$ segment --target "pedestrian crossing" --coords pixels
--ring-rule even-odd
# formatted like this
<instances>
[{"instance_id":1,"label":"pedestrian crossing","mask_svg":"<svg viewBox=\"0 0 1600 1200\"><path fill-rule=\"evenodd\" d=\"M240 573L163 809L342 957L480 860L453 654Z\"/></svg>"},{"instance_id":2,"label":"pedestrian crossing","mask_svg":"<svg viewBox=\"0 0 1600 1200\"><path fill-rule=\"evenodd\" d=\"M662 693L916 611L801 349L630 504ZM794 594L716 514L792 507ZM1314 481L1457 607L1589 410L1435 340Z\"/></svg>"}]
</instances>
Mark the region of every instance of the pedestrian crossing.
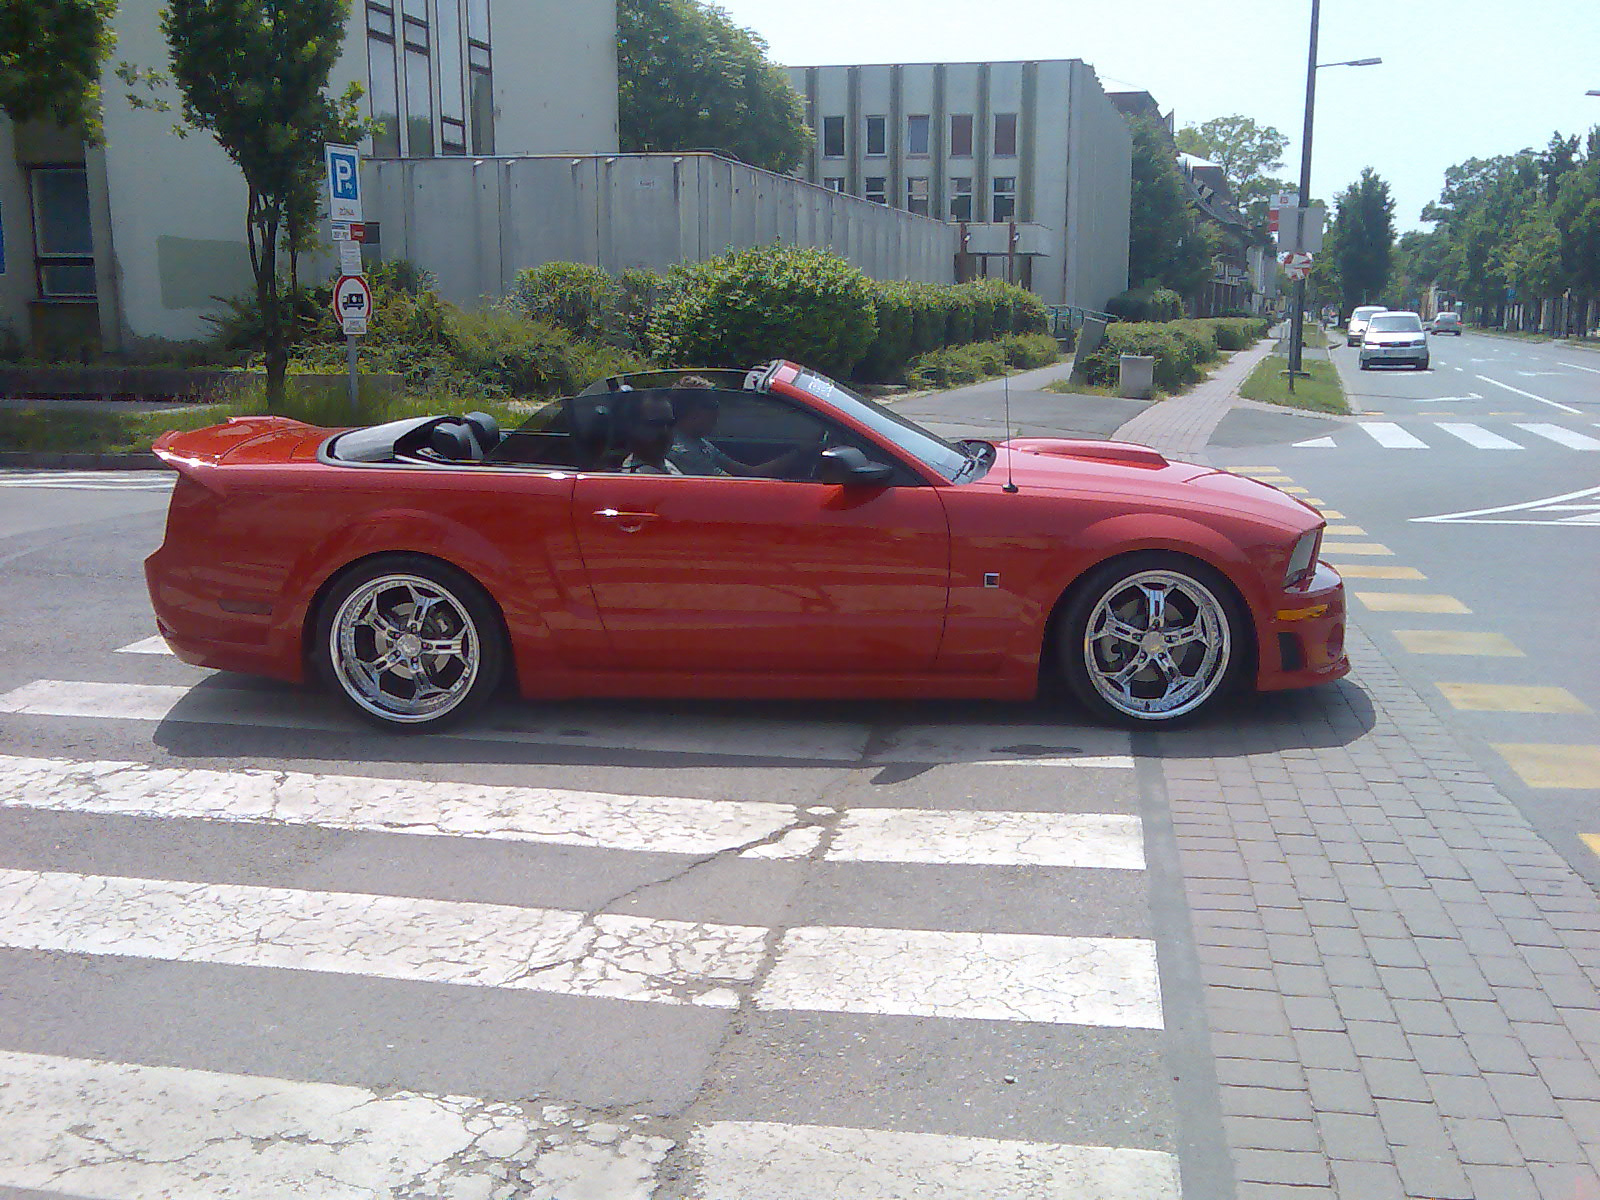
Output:
<instances>
[{"instance_id":1,"label":"pedestrian crossing","mask_svg":"<svg viewBox=\"0 0 1600 1200\"><path fill-rule=\"evenodd\" d=\"M1587 452L1600 451L1600 435L1548 422L1513 422L1503 434L1477 423L1460 421L1438 421L1415 423L1408 426L1386 421L1361 421L1349 427L1351 432L1308 439L1295 443L1296 447L1324 449L1373 443L1385 450L1459 449L1463 445L1474 449L1492 451L1516 451L1530 449L1548 449L1551 444L1575 451Z\"/></svg>"},{"instance_id":2,"label":"pedestrian crossing","mask_svg":"<svg viewBox=\"0 0 1600 1200\"><path fill-rule=\"evenodd\" d=\"M0 488L87 491L122 491L167 492L172 489L177 475L165 470L131 470L127 471L0 469Z\"/></svg>"},{"instance_id":3,"label":"pedestrian crossing","mask_svg":"<svg viewBox=\"0 0 1600 1200\"><path fill-rule=\"evenodd\" d=\"M126 739L176 720L218 733L249 723L342 736L350 757L327 770L0 753L0 971L35 1002L0 1028L0 1187L75 1197L217 1197L316 1195L644 1200L662 1193L720 1200L839 1199L1180 1200L1171 1123L1123 1120L1130 1094L1165 1112L1161 973L1144 888L1145 850L1128 734L1040 722L888 724L676 713L662 706L614 714L498 711L466 731L430 739L442 779L357 761L395 744L295 692L241 686L43 679L0 694L0 724L77 746L85 721ZM511 765L574 745L660 755L653 766L618 766L585 788L554 767L517 767L519 779L481 782L455 762L515 745ZM425 1069L426 1047L485 1029L513 1066L496 1062ZM846 1107L814 1057L827 1045L849 1046L845 1072L898 1072L900 1087L855 1089ZM105 1010L142 989L144 974L184 1020L115 1022ZM118 675L173 678L159 647L140 640L105 658ZM211 1028L236 1008L256 1015L244 1046ZM762 786L750 766L770 764L818 782ZM680 1099L656 1096L654 1070L683 1079ZM1019 785L998 793L978 781L1002 765ZM944 1095L937 1080L969 1078L965 1100ZM749 1055L763 1058L759 1088L746 1081ZM343 1028L317 1055L319 1024Z\"/></svg>"}]
</instances>

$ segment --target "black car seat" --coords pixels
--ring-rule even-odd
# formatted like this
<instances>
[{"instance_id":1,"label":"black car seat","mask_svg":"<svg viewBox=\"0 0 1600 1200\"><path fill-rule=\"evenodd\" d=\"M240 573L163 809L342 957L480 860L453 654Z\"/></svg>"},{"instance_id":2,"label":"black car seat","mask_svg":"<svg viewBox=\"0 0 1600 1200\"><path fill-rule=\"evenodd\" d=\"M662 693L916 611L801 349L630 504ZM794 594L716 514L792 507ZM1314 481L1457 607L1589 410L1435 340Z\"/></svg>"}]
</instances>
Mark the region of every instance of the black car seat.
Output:
<instances>
[{"instance_id":1,"label":"black car seat","mask_svg":"<svg viewBox=\"0 0 1600 1200\"><path fill-rule=\"evenodd\" d=\"M482 412L470 412L462 419L470 429L482 452L481 457L490 453L502 442L503 436L497 421L492 415Z\"/></svg>"},{"instance_id":2,"label":"black car seat","mask_svg":"<svg viewBox=\"0 0 1600 1200\"><path fill-rule=\"evenodd\" d=\"M427 448L440 458L450 462L470 462L482 460L484 452L472 429L466 422L453 421L437 424L430 433Z\"/></svg>"}]
</instances>

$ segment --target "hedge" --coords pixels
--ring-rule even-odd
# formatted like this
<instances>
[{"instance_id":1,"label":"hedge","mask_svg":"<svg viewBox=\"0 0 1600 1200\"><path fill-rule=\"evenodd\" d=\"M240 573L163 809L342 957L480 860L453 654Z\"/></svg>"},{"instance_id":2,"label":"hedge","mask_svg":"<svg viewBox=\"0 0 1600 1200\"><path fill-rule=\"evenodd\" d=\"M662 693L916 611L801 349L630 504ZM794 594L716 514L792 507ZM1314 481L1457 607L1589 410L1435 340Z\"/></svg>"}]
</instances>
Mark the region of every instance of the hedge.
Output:
<instances>
[{"instance_id":1,"label":"hedge","mask_svg":"<svg viewBox=\"0 0 1600 1200\"><path fill-rule=\"evenodd\" d=\"M1132 322L1161 322L1175 320L1182 316L1183 302L1179 293L1168 288L1147 286L1127 290L1109 299L1106 303L1106 310L1121 320Z\"/></svg>"},{"instance_id":2,"label":"hedge","mask_svg":"<svg viewBox=\"0 0 1600 1200\"><path fill-rule=\"evenodd\" d=\"M1200 380L1205 365L1217 358L1222 350L1243 349L1265 333L1268 324L1264 318L1225 318L1219 319L1161 322L1118 322L1108 326L1102 343L1085 362L1086 379L1092 384L1114 385L1118 377L1120 355L1151 355L1155 357L1155 383L1163 392L1178 392Z\"/></svg>"},{"instance_id":3,"label":"hedge","mask_svg":"<svg viewBox=\"0 0 1600 1200\"><path fill-rule=\"evenodd\" d=\"M1011 334L1043 335L1048 327L1047 311L1042 301L1030 291L998 280L979 280L953 286L915 283L877 283L875 305L878 335L855 370L858 378L879 383L906 379L912 361L939 349L983 343Z\"/></svg>"},{"instance_id":4,"label":"hedge","mask_svg":"<svg viewBox=\"0 0 1600 1200\"><path fill-rule=\"evenodd\" d=\"M997 339L943 348L920 356L912 362L906 372L907 382L915 389L928 389L963 385L1001 374L1009 367L1030 368L1050 365L1060 358L1059 346L1053 337L1039 333L1011 333Z\"/></svg>"}]
</instances>

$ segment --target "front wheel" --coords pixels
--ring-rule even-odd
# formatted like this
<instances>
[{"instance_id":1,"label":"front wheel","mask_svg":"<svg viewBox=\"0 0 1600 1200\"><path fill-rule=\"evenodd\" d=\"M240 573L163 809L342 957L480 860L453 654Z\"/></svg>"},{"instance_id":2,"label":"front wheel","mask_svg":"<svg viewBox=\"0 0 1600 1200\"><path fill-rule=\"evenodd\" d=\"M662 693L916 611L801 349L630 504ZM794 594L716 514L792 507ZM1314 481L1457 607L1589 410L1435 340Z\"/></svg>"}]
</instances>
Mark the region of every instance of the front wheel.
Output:
<instances>
[{"instance_id":1,"label":"front wheel","mask_svg":"<svg viewBox=\"0 0 1600 1200\"><path fill-rule=\"evenodd\" d=\"M1088 709L1115 722L1149 728L1195 716L1235 688L1248 655L1249 622L1224 577L1205 565L1178 556L1152 552L1121 558L1093 570L1074 591L1060 623L1056 652L1070 690Z\"/></svg>"},{"instance_id":2,"label":"front wheel","mask_svg":"<svg viewBox=\"0 0 1600 1200\"><path fill-rule=\"evenodd\" d=\"M498 616L484 591L465 574L434 560L411 555L384 555L357 566L338 581L319 610L314 643L318 670L325 683L362 718L396 732L421 732L441 728L465 717L491 697L503 674L507 653Z\"/></svg>"}]
</instances>

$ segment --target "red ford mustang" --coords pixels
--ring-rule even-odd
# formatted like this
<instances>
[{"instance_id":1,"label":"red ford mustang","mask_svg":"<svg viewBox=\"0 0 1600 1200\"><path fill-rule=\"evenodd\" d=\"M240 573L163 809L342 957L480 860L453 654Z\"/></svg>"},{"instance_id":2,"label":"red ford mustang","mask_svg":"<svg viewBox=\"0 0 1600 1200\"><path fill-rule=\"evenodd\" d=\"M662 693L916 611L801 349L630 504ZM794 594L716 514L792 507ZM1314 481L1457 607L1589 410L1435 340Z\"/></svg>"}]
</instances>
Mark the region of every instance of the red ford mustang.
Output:
<instances>
[{"instance_id":1,"label":"red ford mustang","mask_svg":"<svg viewBox=\"0 0 1600 1200\"><path fill-rule=\"evenodd\" d=\"M160 437L155 451L178 472L164 544L145 564L159 631L183 661L298 682L316 675L359 714L395 730L433 729L466 715L510 676L524 697L645 696L810 698L1034 696L1045 672L1059 672L1081 703L1103 717L1148 728L1193 715L1239 684L1285 690L1345 675L1343 581L1318 555L1324 521L1314 509L1267 485L1125 444L1033 438L951 443L812 371L781 360L747 372L666 372L613 378L545 407L508 435L486 416L420 418L339 432L269 416Z\"/></svg>"}]
</instances>

